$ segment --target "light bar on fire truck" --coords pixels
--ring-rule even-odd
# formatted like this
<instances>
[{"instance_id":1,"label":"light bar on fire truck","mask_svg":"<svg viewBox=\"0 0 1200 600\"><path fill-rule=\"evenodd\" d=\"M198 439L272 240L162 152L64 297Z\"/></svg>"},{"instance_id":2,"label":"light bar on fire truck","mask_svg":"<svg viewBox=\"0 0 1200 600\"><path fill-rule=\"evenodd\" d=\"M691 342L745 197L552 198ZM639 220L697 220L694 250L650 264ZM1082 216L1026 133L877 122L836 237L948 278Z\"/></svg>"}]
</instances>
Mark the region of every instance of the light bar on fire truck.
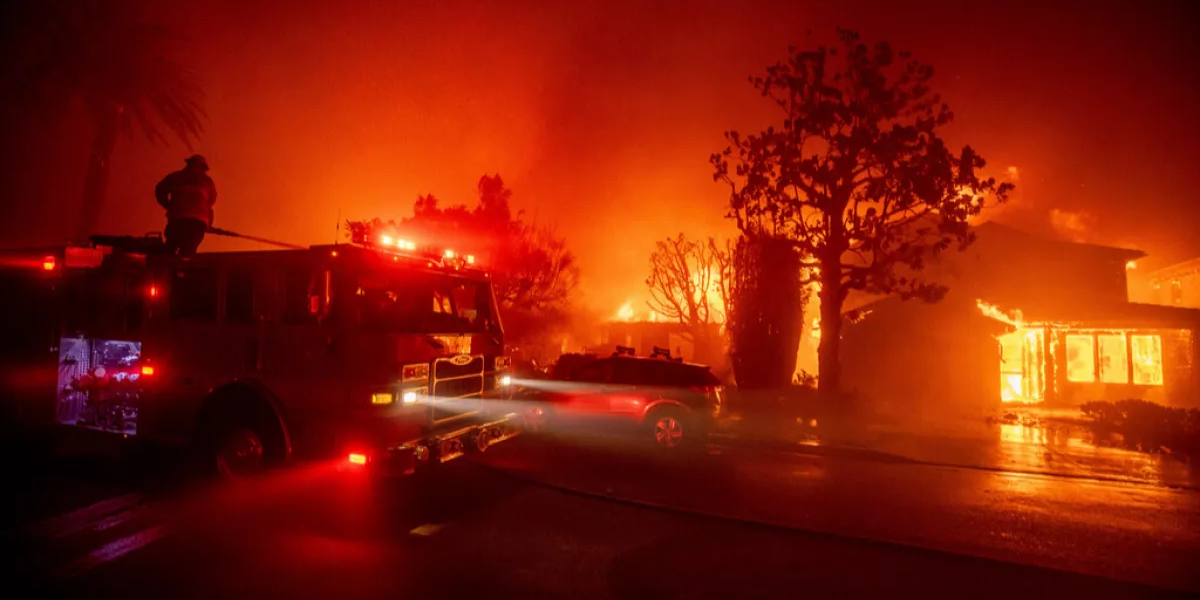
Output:
<instances>
[{"instance_id":1,"label":"light bar on fire truck","mask_svg":"<svg viewBox=\"0 0 1200 600\"><path fill-rule=\"evenodd\" d=\"M407 237L391 234L359 234L354 236L352 240L354 244L386 253L393 256L424 260L437 264L443 267L450 267L458 269L467 268L476 268L477 261L476 256L469 254L464 255L451 248L445 248L427 244L420 244Z\"/></svg>"}]
</instances>

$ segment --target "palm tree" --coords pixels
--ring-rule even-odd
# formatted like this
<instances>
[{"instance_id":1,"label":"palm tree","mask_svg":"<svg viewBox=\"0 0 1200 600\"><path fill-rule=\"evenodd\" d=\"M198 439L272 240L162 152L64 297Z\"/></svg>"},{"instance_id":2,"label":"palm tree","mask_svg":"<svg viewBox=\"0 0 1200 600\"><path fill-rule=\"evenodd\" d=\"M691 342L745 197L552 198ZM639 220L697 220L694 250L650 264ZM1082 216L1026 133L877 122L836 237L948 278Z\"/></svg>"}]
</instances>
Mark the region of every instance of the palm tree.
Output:
<instances>
[{"instance_id":1,"label":"palm tree","mask_svg":"<svg viewBox=\"0 0 1200 600\"><path fill-rule=\"evenodd\" d=\"M63 107L81 101L96 129L86 174L78 233L80 240L94 233L105 204L111 159L120 133L132 137L134 128L140 129L152 143L167 143L166 130L192 151L192 142L203 132L203 92L195 72L172 60L170 53L180 40L168 27L145 20L135 3L127 0L63 0L44 4L31 29L40 42L21 87L40 108Z\"/></svg>"}]
</instances>

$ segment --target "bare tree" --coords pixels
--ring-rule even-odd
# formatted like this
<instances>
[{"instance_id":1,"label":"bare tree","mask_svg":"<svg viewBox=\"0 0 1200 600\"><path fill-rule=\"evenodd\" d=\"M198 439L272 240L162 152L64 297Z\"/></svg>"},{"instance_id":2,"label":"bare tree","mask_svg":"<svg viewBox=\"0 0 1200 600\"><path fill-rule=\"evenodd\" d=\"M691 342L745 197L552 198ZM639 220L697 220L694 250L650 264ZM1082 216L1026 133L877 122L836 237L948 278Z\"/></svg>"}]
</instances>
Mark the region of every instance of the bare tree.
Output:
<instances>
[{"instance_id":1,"label":"bare tree","mask_svg":"<svg viewBox=\"0 0 1200 600\"><path fill-rule=\"evenodd\" d=\"M733 130L725 134L730 146L711 157L715 181L727 183L731 191L729 215L746 235L788 240L820 284L821 322L818 384L823 396L837 395L840 385L839 344L844 300L851 289L937 301L946 289L918 277L927 259L954 246L963 247L973 240L966 220L980 212L988 195L1003 202L1012 186L978 176L985 163L969 146L955 154L937 134L954 115L929 86L934 70L883 42L869 47L854 32L841 30L839 47L801 51L791 47L789 59L768 68L766 76L750 78L752 85L783 112L783 124L746 137Z\"/></svg>"},{"instance_id":2,"label":"bare tree","mask_svg":"<svg viewBox=\"0 0 1200 600\"><path fill-rule=\"evenodd\" d=\"M716 358L719 351L720 340L711 334L715 325L724 321L726 310L720 290L721 264L728 261L720 254L723 250L712 237L705 241L690 240L681 232L673 238L658 241L650 257L650 273L646 280L650 293L649 307L665 319L683 324L687 328L688 336L696 348L696 355L710 361Z\"/></svg>"}]
</instances>

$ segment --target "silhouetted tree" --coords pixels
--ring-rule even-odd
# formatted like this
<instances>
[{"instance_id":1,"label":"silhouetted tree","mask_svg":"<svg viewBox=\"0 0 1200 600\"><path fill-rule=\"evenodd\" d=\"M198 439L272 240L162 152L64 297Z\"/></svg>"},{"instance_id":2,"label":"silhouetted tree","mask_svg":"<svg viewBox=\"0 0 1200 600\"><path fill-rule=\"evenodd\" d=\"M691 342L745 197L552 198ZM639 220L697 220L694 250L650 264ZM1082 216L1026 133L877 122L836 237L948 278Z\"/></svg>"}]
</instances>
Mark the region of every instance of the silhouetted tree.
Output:
<instances>
[{"instance_id":1,"label":"silhouetted tree","mask_svg":"<svg viewBox=\"0 0 1200 600\"><path fill-rule=\"evenodd\" d=\"M480 178L478 204L472 208L459 204L442 207L434 195L419 196L413 207L413 216L397 221L368 220L347 222L348 235L352 237L386 231L415 241L449 247L478 257L480 265L490 271L496 295L512 339L519 341L549 331L543 322L566 307L577 283L579 273L574 254L566 247L566 242L551 229L524 222L520 213L514 216L509 205L512 194L499 175Z\"/></svg>"},{"instance_id":2,"label":"silhouetted tree","mask_svg":"<svg viewBox=\"0 0 1200 600\"><path fill-rule=\"evenodd\" d=\"M135 126L152 142L166 142L167 130L192 150L191 140L199 138L205 113L202 108L203 92L194 72L169 58L179 39L165 26L144 20L137 3L131 0L59 0L37 4L29 15L28 50L33 59L26 63L17 85L20 94L35 108L59 115L76 100L81 101L96 129L85 180L78 234L82 239L94 232L105 204L111 160L120 133L132 136Z\"/></svg>"},{"instance_id":3,"label":"silhouetted tree","mask_svg":"<svg viewBox=\"0 0 1200 600\"><path fill-rule=\"evenodd\" d=\"M727 252L720 254L721 291L729 308L726 328L730 341L730 357L739 388L747 390L785 387L792 382L803 325L803 316L807 295L802 284L799 254L789 241L763 236L742 236L735 242L726 243Z\"/></svg>"},{"instance_id":4,"label":"silhouetted tree","mask_svg":"<svg viewBox=\"0 0 1200 600\"><path fill-rule=\"evenodd\" d=\"M821 321L818 384L823 396L837 394L840 383L839 344L844 300L851 289L937 301L946 290L918 277L926 259L955 245L964 246L973 240L966 221L980 212L988 195L1004 201L1012 185L976 175L985 163L969 146L955 154L937 134L954 116L929 86L934 70L884 43L868 46L854 32L839 30L840 47L801 51L791 47L788 59L768 68L765 77L751 77L751 84L783 111L783 124L746 137L733 130L725 134L730 146L711 157L715 181L727 183L731 190L729 215L748 236L768 236L788 241L820 284Z\"/></svg>"},{"instance_id":5,"label":"silhouetted tree","mask_svg":"<svg viewBox=\"0 0 1200 600\"><path fill-rule=\"evenodd\" d=\"M658 241L650 257L650 273L646 280L650 294L649 307L668 321L678 322L687 328L687 336L694 346L697 359L711 364L719 360L721 340L713 334L714 325L724 321L726 309L720 291L720 266L725 260L719 255L725 249L710 237L707 241L692 241L681 232L676 237Z\"/></svg>"}]
</instances>

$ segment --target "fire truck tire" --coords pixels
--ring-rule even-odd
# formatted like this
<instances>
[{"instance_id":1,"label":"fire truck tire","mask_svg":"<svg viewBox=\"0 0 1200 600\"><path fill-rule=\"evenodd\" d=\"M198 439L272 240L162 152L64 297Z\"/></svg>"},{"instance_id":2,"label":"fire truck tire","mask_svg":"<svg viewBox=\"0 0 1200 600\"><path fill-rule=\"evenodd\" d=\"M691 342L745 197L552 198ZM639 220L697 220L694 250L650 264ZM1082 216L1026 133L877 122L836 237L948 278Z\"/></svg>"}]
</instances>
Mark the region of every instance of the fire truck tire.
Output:
<instances>
[{"instance_id":1,"label":"fire truck tire","mask_svg":"<svg viewBox=\"0 0 1200 600\"><path fill-rule=\"evenodd\" d=\"M250 390L227 390L213 395L206 401L201 413L201 448L208 470L223 478L235 478L254 475L285 462L288 453L284 427L271 404L259 394Z\"/></svg>"}]
</instances>

